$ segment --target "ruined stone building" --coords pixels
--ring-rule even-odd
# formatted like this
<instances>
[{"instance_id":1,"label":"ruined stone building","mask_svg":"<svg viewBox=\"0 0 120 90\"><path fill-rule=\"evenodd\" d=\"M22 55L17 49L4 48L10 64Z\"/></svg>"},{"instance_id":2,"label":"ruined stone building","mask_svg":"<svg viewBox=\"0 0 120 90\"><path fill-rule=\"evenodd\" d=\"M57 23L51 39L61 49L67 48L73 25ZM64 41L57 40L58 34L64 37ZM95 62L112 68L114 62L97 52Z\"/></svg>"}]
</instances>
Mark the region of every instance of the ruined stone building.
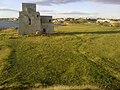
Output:
<instances>
[{"instance_id":1,"label":"ruined stone building","mask_svg":"<svg viewBox=\"0 0 120 90\"><path fill-rule=\"evenodd\" d=\"M36 12L36 4L26 3L22 3L22 10L23 11L19 12L19 34L22 35L37 34L39 33L52 34L54 30L54 27L52 23L52 16L40 16L40 13L38 12Z\"/></svg>"}]
</instances>

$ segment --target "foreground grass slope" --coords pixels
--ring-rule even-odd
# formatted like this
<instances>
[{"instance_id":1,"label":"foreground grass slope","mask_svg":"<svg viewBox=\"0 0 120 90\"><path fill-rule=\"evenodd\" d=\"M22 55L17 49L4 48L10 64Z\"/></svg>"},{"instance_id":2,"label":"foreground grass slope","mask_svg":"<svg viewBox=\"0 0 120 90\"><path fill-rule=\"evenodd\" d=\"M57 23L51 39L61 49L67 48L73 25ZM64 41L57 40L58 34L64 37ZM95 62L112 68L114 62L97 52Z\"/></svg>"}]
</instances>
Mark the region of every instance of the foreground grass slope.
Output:
<instances>
[{"instance_id":1,"label":"foreground grass slope","mask_svg":"<svg viewBox=\"0 0 120 90\"><path fill-rule=\"evenodd\" d=\"M13 29L9 29L4 31L0 31L0 88L13 88L11 89L19 88L23 88L33 87L41 85L46 85L50 86L55 85L80 86L85 85L96 87L100 89L110 90L111 89L120 89L120 39L120 28L110 27L101 26L93 24L74 24L69 26L65 26L55 27L56 34L49 36L50 35L45 36L45 35L30 37L26 37L28 36L21 37L17 35L17 30Z\"/></svg>"}]
</instances>

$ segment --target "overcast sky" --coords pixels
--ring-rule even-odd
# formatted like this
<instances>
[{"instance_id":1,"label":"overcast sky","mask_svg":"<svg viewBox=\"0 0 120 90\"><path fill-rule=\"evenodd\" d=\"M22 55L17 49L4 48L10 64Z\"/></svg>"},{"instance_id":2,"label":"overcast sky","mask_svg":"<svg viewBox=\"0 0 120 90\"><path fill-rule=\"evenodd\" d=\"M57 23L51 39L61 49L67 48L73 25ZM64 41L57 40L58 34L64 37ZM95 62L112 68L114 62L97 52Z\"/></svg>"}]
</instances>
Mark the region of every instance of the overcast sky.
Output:
<instances>
[{"instance_id":1,"label":"overcast sky","mask_svg":"<svg viewBox=\"0 0 120 90\"><path fill-rule=\"evenodd\" d=\"M100 17L107 18L119 18L120 20L120 0L1 0L0 3L0 18L14 17L18 17L19 15L19 11L21 10L21 6L22 2L31 3L36 3L37 5L37 11L40 11L40 14L43 15L52 15L54 17L89 17L96 18Z\"/></svg>"}]
</instances>

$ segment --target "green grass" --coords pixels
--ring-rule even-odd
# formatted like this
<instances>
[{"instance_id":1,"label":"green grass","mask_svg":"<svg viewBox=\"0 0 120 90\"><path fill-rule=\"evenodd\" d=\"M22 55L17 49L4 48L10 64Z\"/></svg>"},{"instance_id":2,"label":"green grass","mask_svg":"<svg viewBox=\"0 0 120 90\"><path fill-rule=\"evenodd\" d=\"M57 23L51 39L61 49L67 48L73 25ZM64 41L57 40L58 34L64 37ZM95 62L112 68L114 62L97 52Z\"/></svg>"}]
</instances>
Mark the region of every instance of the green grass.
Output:
<instances>
[{"instance_id":1,"label":"green grass","mask_svg":"<svg viewBox=\"0 0 120 90\"><path fill-rule=\"evenodd\" d=\"M13 29L9 29L4 31L0 31L0 89L16 89L36 87L43 86L56 86L61 85L70 86L89 86L90 88L95 87L106 90L114 89L120 89L120 39L120 28L116 27L107 27L94 24L72 24L74 25L55 27L55 33L54 35L50 35L44 36L46 35L28 37L30 36L24 36L22 37L17 35L17 30Z\"/></svg>"}]
</instances>

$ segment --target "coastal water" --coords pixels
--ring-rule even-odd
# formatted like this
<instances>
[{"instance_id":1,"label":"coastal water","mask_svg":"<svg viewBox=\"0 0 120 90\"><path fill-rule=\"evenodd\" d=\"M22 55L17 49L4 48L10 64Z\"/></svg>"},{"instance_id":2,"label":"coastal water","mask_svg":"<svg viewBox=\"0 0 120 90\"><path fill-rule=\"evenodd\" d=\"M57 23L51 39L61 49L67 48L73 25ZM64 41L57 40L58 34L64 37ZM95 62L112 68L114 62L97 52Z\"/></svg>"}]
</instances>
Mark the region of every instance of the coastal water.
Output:
<instances>
[{"instance_id":1,"label":"coastal water","mask_svg":"<svg viewBox=\"0 0 120 90\"><path fill-rule=\"evenodd\" d=\"M0 29L12 27L19 27L19 22L17 21L11 22L13 21L0 21ZM53 26L63 26L60 24L53 24Z\"/></svg>"},{"instance_id":2,"label":"coastal water","mask_svg":"<svg viewBox=\"0 0 120 90\"><path fill-rule=\"evenodd\" d=\"M18 21L14 22L16 21L13 22L7 21L0 21L0 28L4 28L15 27L19 27L19 25Z\"/></svg>"}]
</instances>

